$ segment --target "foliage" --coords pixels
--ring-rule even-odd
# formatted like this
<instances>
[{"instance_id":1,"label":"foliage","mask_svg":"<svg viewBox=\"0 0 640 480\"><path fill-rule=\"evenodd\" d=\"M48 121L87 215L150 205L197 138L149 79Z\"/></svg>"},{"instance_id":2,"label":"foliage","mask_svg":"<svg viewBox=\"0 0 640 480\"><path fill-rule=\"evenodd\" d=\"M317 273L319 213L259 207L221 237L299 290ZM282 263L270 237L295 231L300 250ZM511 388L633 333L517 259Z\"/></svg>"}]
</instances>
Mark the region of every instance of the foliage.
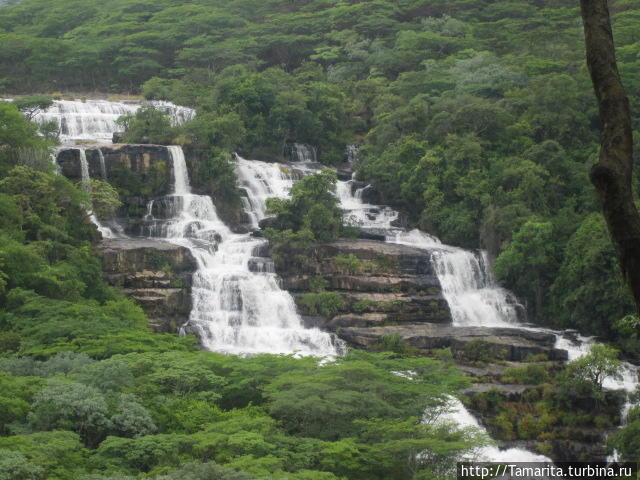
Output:
<instances>
[{"instance_id":1,"label":"foliage","mask_svg":"<svg viewBox=\"0 0 640 480\"><path fill-rule=\"evenodd\" d=\"M604 381L608 378L618 380L622 380L622 362L618 359L619 353L615 348L605 345L593 345L590 350L589 354L571 362L567 366L568 373L577 379L586 381L592 384L597 390L602 390Z\"/></svg>"},{"instance_id":2,"label":"foliage","mask_svg":"<svg viewBox=\"0 0 640 480\"><path fill-rule=\"evenodd\" d=\"M341 295L336 292L321 292L317 293L304 293L297 299L297 303L304 313L308 315L322 315L326 317L332 316L340 310L344 305L344 301Z\"/></svg>"},{"instance_id":3,"label":"foliage","mask_svg":"<svg viewBox=\"0 0 640 480\"><path fill-rule=\"evenodd\" d=\"M93 211L99 219L107 219L113 216L116 210L122 205L117 190L107 182L97 179L91 179L91 187L90 192L92 209Z\"/></svg>"},{"instance_id":4,"label":"foliage","mask_svg":"<svg viewBox=\"0 0 640 480\"><path fill-rule=\"evenodd\" d=\"M26 117L30 121L39 113L47 109L53 105L53 99L47 96L38 95L34 96L22 97L17 99L12 102Z\"/></svg>"},{"instance_id":5,"label":"foliage","mask_svg":"<svg viewBox=\"0 0 640 480\"><path fill-rule=\"evenodd\" d=\"M157 144L171 144L173 139L174 134L169 116L152 106L142 106L133 114L123 116L118 119L118 123L124 130L122 141L126 143Z\"/></svg>"},{"instance_id":6,"label":"foliage","mask_svg":"<svg viewBox=\"0 0 640 480\"><path fill-rule=\"evenodd\" d=\"M342 229L342 212L338 205L338 200L335 194L336 172L325 168L321 173L304 177L292 187L289 199L270 198L267 203L268 213L275 214L274 227L281 231L286 230L297 232L304 230L309 231L313 236L314 240L321 242L327 242L333 240L339 236Z\"/></svg>"}]
</instances>

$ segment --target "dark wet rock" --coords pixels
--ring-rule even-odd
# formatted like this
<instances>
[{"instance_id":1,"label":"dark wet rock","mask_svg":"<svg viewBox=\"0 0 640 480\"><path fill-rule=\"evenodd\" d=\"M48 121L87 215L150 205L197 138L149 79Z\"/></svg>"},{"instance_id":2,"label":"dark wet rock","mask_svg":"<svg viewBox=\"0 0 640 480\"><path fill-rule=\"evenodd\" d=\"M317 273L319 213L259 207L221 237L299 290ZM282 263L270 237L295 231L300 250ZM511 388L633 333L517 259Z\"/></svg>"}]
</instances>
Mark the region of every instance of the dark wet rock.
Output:
<instances>
[{"instance_id":1,"label":"dark wet rock","mask_svg":"<svg viewBox=\"0 0 640 480\"><path fill-rule=\"evenodd\" d=\"M399 212L398 217L390 223L392 227L401 228L408 228L409 226L409 221L408 217L405 213L401 212Z\"/></svg>"}]
</instances>

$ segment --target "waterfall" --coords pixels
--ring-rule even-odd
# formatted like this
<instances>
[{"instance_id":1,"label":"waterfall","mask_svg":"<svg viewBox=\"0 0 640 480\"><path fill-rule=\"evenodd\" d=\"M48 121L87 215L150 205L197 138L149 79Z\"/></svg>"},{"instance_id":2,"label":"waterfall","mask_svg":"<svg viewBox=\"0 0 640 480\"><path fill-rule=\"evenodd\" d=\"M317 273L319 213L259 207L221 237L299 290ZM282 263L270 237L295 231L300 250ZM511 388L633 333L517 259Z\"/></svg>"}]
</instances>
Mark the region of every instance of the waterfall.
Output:
<instances>
[{"instance_id":1,"label":"waterfall","mask_svg":"<svg viewBox=\"0 0 640 480\"><path fill-rule=\"evenodd\" d=\"M79 155L81 178L81 183L82 187L87 193L91 193L91 187L89 169L85 148L79 147L78 149ZM93 212L91 204L89 204L87 209L89 212L89 217L91 221L97 228L103 238L113 238L116 236L112 230L108 227L104 226Z\"/></svg>"},{"instance_id":2,"label":"waterfall","mask_svg":"<svg viewBox=\"0 0 640 480\"><path fill-rule=\"evenodd\" d=\"M358 151L360 147L360 146L356 144L351 144L346 146L345 153L346 159L348 164L353 164L356 162L357 158Z\"/></svg>"},{"instance_id":3,"label":"waterfall","mask_svg":"<svg viewBox=\"0 0 640 480\"><path fill-rule=\"evenodd\" d=\"M218 217L210 197L191 193L184 154L179 146L168 147L173 164L174 178L174 193L163 200L172 216L165 220L156 220L153 215L156 201L148 206L147 220L151 223L149 230L150 236L163 237L190 250L199 265L192 281L192 310L188 321L181 329L197 333L205 349L226 353L247 354L265 353L334 356L337 352L337 345L333 336L317 329L304 328L291 295L279 287L277 277L270 268L253 269L249 266L255 263L254 254L259 253L266 241L247 234L234 234ZM255 218L260 218L261 212L254 209ZM256 164L255 175L262 166Z\"/></svg>"},{"instance_id":4,"label":"waterfall","mask_svg":"<svg viewBox=\"0 0 640 480\"><path fill-rule=\"evenodd\" d=\"M180 124L193 118L196 113L191 109L175 105L167 102L126 103L102 100L56 100L50 108L36 115L33 120L40 123L51 121L57 121L60 131L60 139L62 143L72 143L77 140L84 141L94 141L106 143L111 143L114 133L120 129L116 122L119 117L129 114L133 114L143 105L151 105L163 111L169 115L174 125Z\"/></svg>"},{"instance_id":5,"label":"waterfall","mask_svg":"<svg viewBox=\"0 0 640 480\"><path fill-rule=\"evenodd\" d=\"M543 455L536 454L521 448L510 448L502 450L495 446L487 446L477 449L473 454L473 458L464 459L464 461L508 462L510 463L525 462L551 462L551 459ZM449 411L437 420L440 422L449 422L456 425L460 428L467 428L471 427L487 435L489 434L484 427L480 425L476 418L466 409L460 400L454 397L450 397L449 406Z\"/></svg>"},{"instance_id":6,"label":"waterfall","mask_svg":"<svg viewBox=\"0 0 640 480\"><path fill-rule=\"evenodd\" d=\"M484 252L476 253L442 244L440 240L417 229L409 231L395 228L387 229L386 241L419 248L430 252L436 273L442 287L443 294L449 305L454 326L508 327L548 332L556 334L556 348L568 351L570 361L586 355L595 343L592 339L576 335L574 340L560 333L541 328L523 326L520 321L525 308L518 303L514 295L498 286L493 277L487 257ZM364 228L379 228L380 222L376 216L361 215L371 206L363 203L361 195L353 191L348 182L338 182L337 194L347 215L355 215L360 219ZM486 447L477 453L482 460L498 462L503 461L551 461L544 457L522 449L510 449L502 451L494 447ZM622 381L606 378L604 386L609 389L622 389L631 394L638 386L638 367L625 362ZM470 426L479 427L479 423L466 409L459 400L452 399L451 410L446 419L457 422L461 426ZM632 405L628 401L622 411L623 419Z\"/></svg>"},{"instance_id":7,"label":"waterfall","mask_svg":"<svg viewBox=\"0 0 640 480\"><path fill-rule=\"evenodd\" d=\"M103 153L101 149L97 148L96 150L98 154L100 166L101 175L103 180L106 181L108 180L106 168L105 158Z\"/></svg>"},{"instance_id":8,"label":"waterfall","mask_svg":"<svg viewBox=\"0 0 640 480\"><path fill-rule=\"evenodd\" d=\"M273 197L282 198L287 198L297 174L288 166L277 163L270 163L254 160L250 161L236 155L236 170L240 185L248 195L242 199L245 212L249 217L254 228L258 228L258 222L266 216L266 200Z\"/></svg>"},{"instance_id":9,"label":"waterfall","mask_svg":"<svg viewBox=\"0 0 640 480\"><path fill-rule=\"evenodd\" d=\"M476 253L462 249L444 245L436 238L417 230L407 231L397 231L388 237L389 242L407 245L431 251L433 263L445 297L450 307L454 326L474 326L497 327L513 326L519 319L520 314L525 309L510 292L499 287L492 274L489 262L485 252Z\"/></svg>"},{"instance_id":10,"label":"waterfall","mask_svg":"<svg viewBox=\"0 0 640 480\"><path fill-rule=\"evenodd\" d=\"M362 200L362 195L364 188L354 189L355 179L349 181L338 181L336 187L336 194L345 213L344 217L345 223L358 225L364 228L385 229L391 229L391 223L398 218L398 212L388 207L380 206L364 203Z\"/></svg>"},{"instance_id":11,"label":"waterfall","mask_svg":"<svg viewBox=\"0 0 640 480\"><path fill-rule=\"evenodd\" d=\"M317 162L317 152L316 148L310 145L302 143L288 143L287 147L285 152L292 162L303 163L313 163Z\"/></svg>"}]
</instances>

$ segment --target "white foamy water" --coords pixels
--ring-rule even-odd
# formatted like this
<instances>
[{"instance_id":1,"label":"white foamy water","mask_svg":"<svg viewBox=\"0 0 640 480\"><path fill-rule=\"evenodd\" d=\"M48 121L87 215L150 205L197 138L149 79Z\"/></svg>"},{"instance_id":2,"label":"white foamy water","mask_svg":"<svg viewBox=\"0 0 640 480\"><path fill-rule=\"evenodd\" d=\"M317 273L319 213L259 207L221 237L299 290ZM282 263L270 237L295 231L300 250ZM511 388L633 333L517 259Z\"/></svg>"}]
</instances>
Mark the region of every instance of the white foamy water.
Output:
<instances>
[{"instance_id":1,"label":"white foamy water","mask_svg":"<svg viewBox=\"0 0 640 480\"><path fill-rule=\"evenodd\" d=\"M551 459L543 455L537 454L521 448L513 448L501 449L493 445L478 448L465 460L470 461L495 462L507 462L511 463L522 462L552 462ZM451 422L461 428L472 428L487 435L489 434L486 430L466 408L459 399L450 396L449 412L440 417L439 421Z\"/></svg>"},{"instance_id":2,"label":"white foamy water","mask_svg":"<svg viewBox=\"0 0 640 480\"><path fill-rule=\"evenodd\" d=\"M512 326L518 322L519 316L524 310L511 293L499 287L492 274L489 262L484 252L477 253L442 244L439 239L416 229L410 231L391 227L391 222L398 217L398 212L388 207L367 204L362 201L362 189L352 191L351 182L340 181L337 185L337 194L347 219L353 219L364 228L385 229L387 241L430 251L436 272L452 314L453 326L478 326L497 327Z\"/></svg>"},{"instance_id":3,"label":"white foamy water","mask_svg":"<svg viewBox=\"0 0 640 480\"><path fill-rule=\"evenodd\" d=\"M194 110L189 108L175 105L168 102L153 102L135 103L113 102L105 100L56 100L50 108L37 114L34 118L35 122L56 121L59 126L61 143L72 143L76 141L93 141L105 143L111 143L114 132L122 130L115 121L121 116L134 113L143 105L151 105L169 115L175 126L191 119L195 116Z\"/></svg>"},{"instance_id":4,"label":"white foamy water","mask_svg":"<svg viewBox=\"0 0 640 480\"><path fill-rule=\"evenodd\" d=\"M210 197L191 193L184 155L180 146L169 147L173 164L175 181L174 194L165 199L165 209L170 214L166 220L153 218L154 204L149 204L147 220L151 223L149 230L151 236L162 237L188 248L197 260L198 268L193 277L192 292L192 309L189 320L183 329L197 333L204 347L210 350L226 353L245 354L265 353L334 356L340 343L331 335L314 328L304 328L291 294L279 287L277 277L271 268L260 268L260 262L254 262L257 268L249 268L266 242L261 239L246 234L233 234L219 218ZM256 163L256 170L245 164L246 181L253 182L262 166ZM255 217L260 220L263 210L253 210Z\"/></svg>"},{"instance_id":5,"label":"white foamy water","mask_svg":"<svg viewBox=\"0 0 640 480\"><path fill-rule=\"evenodd\" d=\"M260 220L266 217L267 206L266 202L268 198L287 198L297 175L291 167L278 163L271 163L253 160L248 160L236 155L236 169L240 186L245 189L247 196L242 198L245 211L251 220L252 226L257 228Z\"/></svg>"},{"instance_id":6,"label":"white foamy water","mask_svg":"<svg viewBox=\"0 0 640 480\"><path fill-rule=\"evenodd\" d=\"M317 162L317 153L316 148L310 145L301 143L292 143L290 149L291 147L291 160L295 162L310 163Z\"/></svg>"},{"instance_id":7,"label":"white foamy water","mask_svg":"<svg viewBox=\"0 0 640 480\"><path fill-rule=\"evenodd\" d=\"M91 187L88 163L85 148L78 148L80 161L81 181L82 187L86 192L91 192ZM101 234L103 238L113 238L117 235L108 227L107 227L100 222L95 214L89 209L89 217L91 221L96 227Z\"/></svg>"},{"instance_id":8,"label":"white foamy water","mask_svg":"<svg viewBox=\"0 0 640 480\"><path fill-rule=\"evenodd\" d=\"M512 293L498 286L492 274L490 264L484 252L476 253L442 244L439 239L416 229L408 231L396 228L388 228L386 240L391 243L401 244L429 251L445 298L450 308L454 326L509 327L542 331L556 335L556 348L567 350L570 362L587 354L596 342L591 338L575 335L575 341L559 332L524 326L519 321L525 310ZM478 460L499 462L506 461L534 462L539 461L551 461L546 457L522 449L513 449L501 450L496 447L485 447L478 452ZM352 211L360 218L362 226L366 228L380 228L382 222L375 216L371 217L360 213L369 207L345 185L343 185L338 196L348 216ZM635 391L639 384L637 367L625 362L622 380L606 378L603 386L608 389L622 389L629 393ZM458 399L452 399L452 412L445 417L463 426L481 427L477 421ZM632 405L627 401L621 413L624 419ZM615 454L610 460L616 459Z\"/></svg>"},{"instance_id":9,"label":"white foamy water","mask_svg":"<svg viewBox=\"0 0 640 480\"><path fill-rule=\"evenodd\" d=\"M351 181L338 181L336 185L336 194L340 201L341 206L345 211L344 219L347 224L357 225L368 228L392 228L390 223L398 218L398 212L388 207L374 205L363 202L362 198L363 194L364 188L354 189L353 180Z\"/></svg>"}]
</instances>

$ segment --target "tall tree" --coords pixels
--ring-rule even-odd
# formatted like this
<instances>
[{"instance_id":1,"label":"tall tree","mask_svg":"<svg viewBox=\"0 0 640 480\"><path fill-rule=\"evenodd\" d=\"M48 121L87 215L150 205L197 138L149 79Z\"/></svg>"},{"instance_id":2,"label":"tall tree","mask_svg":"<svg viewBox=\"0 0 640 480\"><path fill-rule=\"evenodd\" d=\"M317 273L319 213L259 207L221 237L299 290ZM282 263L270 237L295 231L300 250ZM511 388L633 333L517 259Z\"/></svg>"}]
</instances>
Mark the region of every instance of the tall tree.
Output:
<instances>
[{"instance_id":1,"label":"tall tree","mask_svg":"<svg viewBox=\"0 0 640 480\"><path fill-rule=\"evenodd\" d=\"M581 8L585 34L587 62L597 99L602 127L601 146L599 160L592 168L590 177L601 199L603 212L612 240L617 252L625 280L632 292L637 308L640 312L640 216L634 202L632 183L633 150L632 127L629 103L617 68L611 24L607 0L581 0Z\"/></svg>"}]
</instances>

